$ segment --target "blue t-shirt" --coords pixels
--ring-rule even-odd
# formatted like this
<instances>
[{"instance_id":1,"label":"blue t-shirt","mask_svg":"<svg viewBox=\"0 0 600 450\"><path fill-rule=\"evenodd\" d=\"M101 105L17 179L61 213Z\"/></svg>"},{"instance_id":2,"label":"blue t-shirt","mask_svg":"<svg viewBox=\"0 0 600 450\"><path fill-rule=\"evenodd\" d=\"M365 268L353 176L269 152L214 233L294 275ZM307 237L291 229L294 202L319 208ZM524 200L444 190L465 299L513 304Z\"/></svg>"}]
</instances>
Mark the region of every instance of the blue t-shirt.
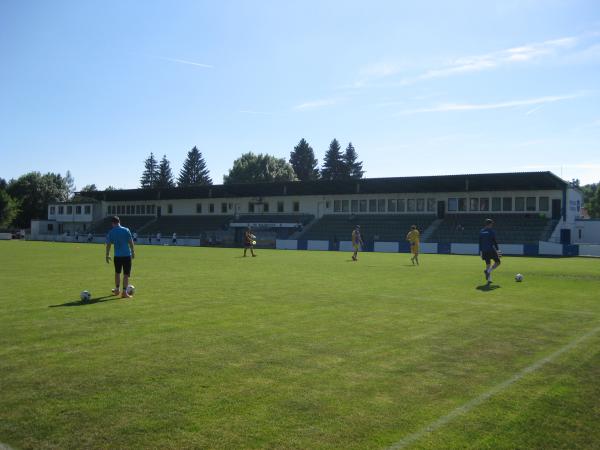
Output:
<instances>
[{"instance_id":1,"label":"blue t-shirt","mask_svg":"<svg viewBox=\"0 0 600 450\"><path fill-rule=\"evenodd\" d=\"M481 228L479 235L479 250L483 252L491 251L495 249L498 250L498 245L496 241L495 232L492 228Z\"/></svg>"},{"instance_id":2,"label":"blue t-shirt","mask_svg":"<svg viewBox=\"0 0 600 450\"><path fill-rule=\"evenodd\" d=\"M129 229L120 225L112 228L107 235L106 242L107 244L110 243L114 245L114 257L131 257L131 251L128 244L131 239L132 241L132 236Z\"/></svg>"}]
</instances>

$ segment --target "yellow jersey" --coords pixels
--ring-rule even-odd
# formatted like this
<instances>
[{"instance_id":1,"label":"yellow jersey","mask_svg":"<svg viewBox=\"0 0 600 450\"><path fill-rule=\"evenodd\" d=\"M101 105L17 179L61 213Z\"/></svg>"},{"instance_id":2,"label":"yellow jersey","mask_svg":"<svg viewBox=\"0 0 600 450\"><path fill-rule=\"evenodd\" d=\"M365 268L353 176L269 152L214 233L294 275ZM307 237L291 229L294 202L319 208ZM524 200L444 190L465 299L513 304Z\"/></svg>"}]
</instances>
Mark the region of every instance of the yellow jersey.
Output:
<instances>
[{"instance_id":1,"label":"yellow jersey","mask_svg":"<svg viewBox=\"0 0 600 450\"><path fill-rule=\"evenodd\" d=\"M412 244L418 244L420 240L420 235L419 231L415 229L416 230L411 230L407 235L406 239Z\"/></svg>"}]
</instances>

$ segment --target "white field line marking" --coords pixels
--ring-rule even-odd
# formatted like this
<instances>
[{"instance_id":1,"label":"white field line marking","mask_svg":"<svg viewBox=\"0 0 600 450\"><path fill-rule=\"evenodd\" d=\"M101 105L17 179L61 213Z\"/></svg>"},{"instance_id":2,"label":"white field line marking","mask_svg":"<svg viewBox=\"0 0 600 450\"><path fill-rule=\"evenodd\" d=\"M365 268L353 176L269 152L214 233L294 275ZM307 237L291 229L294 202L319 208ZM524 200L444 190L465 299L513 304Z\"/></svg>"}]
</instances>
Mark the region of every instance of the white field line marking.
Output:
<instances>
[{"instance_id":1,"label":"white field line marking","mask_svg":"<svg viewBox=\"0 0 600 450\"><path fill-rule=\"evenodd\" d=\"M519 372L512 377L497 385L488 391L458 407L446 415L441 417L420 430L406 436L402 439L390 446L387 450L397 450L402 449L429 434L439 429L458 417L470 411L484 402L517 382L527 375L534 372L563 354L571 350L585 340L600 332L600 326L597 327L576 339L570 343L551 354L537 361Z\"/></svg>"},{"instance_id":2,"label":"white field line marking","mask_svg":"<svg viewBox=\"0 0 600 450\"><path fill-rule=\"evenodd\" d=\"M0 442L0 450L11 450L13 449L6 444L4 444Z\"/></svg>"},{"instance_id":3,"label":"white field line marking","mask_svg":"<svg viewBox=\"0 0 600 450\"><path fill-rule=\"evenodd\" d=\"M437 300L420 299L414 301L417 302L428 301L436 303L443 303L454 304L463 306L474 305L479 306L494 307L512 309L518 309L526 311L555 312L569 314L576 314L596 316L600 316L600 312L597 313L592 311L578 310L572 310L556 308L531 307L507 304L499 303L490 303L478 301L445 300L435 299ZM391 294L379 294L379 297L397 299L401 299L397 295Z\"/></svg>"}]
</instances>

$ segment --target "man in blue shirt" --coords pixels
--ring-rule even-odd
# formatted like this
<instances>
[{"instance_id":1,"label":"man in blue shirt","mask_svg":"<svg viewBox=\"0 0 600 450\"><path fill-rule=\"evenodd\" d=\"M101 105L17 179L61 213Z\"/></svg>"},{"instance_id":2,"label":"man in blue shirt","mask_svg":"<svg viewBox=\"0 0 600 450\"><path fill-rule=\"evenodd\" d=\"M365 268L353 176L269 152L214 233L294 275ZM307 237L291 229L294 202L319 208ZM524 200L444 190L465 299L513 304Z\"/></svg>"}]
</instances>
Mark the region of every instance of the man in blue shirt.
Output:
<instances>
[{"instance_id":1,"label":"man in blue shirt","mask_svg":"<svg viewBox=\"0 0 600 450\"><path fill-rule=\"evenodd\" d=\"M486 264L486 268L484 271L485 277L488 284L492 282L491 276L491 272L497 268L500 264L500 254L498 245L496 241L496 237L495 232L492 228L494 224L493 219L485 219L485 227L480 230L479 237L479 250L482 260L484 260ZM495 263L490 267L492 259Z\"/></svg>"},{"instance_id":2,"label":"man in blue shirt","mask_svg":"<svg viewBox=\"0 0 600 450\"><path fill-rule=\"evenodd\" d=\"M112 291L115 296L121 294L122 298L129 298L132 296L127 293L127 288L131 271L132 260L135 256L135 252L133 239L130 230L120 225L120 220L118 216L113 216L111 220L112 228L107 235L106 242L106 262L110 263L110 253L111 245L114 245L114 253L115 281L115 287ZM120 274L123 269L123 292L120 291Z\"/></svg>"}]
</instances>

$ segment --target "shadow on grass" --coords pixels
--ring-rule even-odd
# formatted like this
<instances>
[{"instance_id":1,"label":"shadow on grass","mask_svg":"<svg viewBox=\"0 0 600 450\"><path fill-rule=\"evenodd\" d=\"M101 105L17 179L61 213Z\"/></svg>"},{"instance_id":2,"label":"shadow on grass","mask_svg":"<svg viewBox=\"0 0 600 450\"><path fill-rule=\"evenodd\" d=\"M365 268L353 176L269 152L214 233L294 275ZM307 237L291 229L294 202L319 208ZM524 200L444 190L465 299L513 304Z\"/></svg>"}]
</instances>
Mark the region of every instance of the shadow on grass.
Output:
<instances>
[{"instance_id":1,"label":"shadow on grass","mask_svg":"<svg viewBox=\"0 0 600 450\"><path fill-rule=\"evenodd\" d=\"M54 305L49 305L50 308L59 307L82 306L114 300L118 300L120 297L115 296L111 295L106 296L93 298L85 302L81 300L68 302L62 304Z\"/></svg>"},{"instance_id":2,"label":"shadow on grass","mask_svg":"<svg viewBox=\"0 0 600 450\"><path fill-rule=\"evenodd\" d=\"M500 285L489 284L485 283L487 284L481 285L476 287L477 290L484 291L491 291L500 288Z\"/></svg>"}]
</instances>

